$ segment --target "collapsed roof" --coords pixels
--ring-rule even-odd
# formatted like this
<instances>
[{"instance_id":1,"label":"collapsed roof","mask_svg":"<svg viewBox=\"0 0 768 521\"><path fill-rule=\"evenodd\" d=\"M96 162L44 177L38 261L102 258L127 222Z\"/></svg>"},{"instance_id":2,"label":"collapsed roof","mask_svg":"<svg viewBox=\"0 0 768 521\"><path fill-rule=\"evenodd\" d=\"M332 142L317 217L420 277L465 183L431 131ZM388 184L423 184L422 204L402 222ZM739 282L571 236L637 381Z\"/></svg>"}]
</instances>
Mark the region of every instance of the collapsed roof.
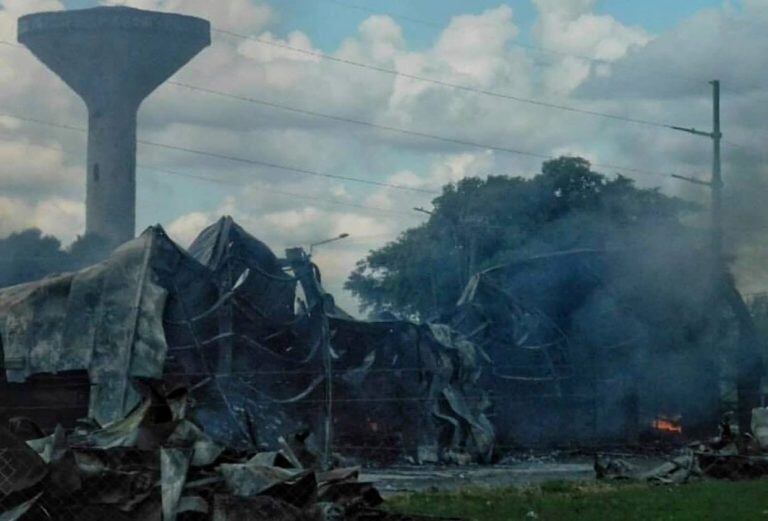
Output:
<instances>
[{"instance_id":1,"label":"collapsed roof","mask_svg":"<svg viewBox=\"0 0 768 521\"><path fill-rule=\"evenodd\" d=\"M82 271L50 277L37 282L0 290L0 345L7 382L23 382L38 374L56 374L77 370L86 370L91 384L87 416L102 426L121 420L139 405L141 396L135 385L142 379L162 381L167 388L187 388L193 397L189 417L217 442L233 448L273 450L281 438L297 432L308 432L319 444L324 429L328 371L323 358L323 342L330 341L333 368L331 372L337 452L375 456L374 449L386 446L394 459L405 454L415 460L467 452L476 458L488 458L493 446L494 432L484 413L488 400L478 387L480 351L445 326L419 325L401 321L373 322L357 321L335 306L319 284L316 268L301 250L291 263L277 257L265 244L254 238L227 216L202 232L187 252L174 243L159 226L148 228L141 236L117 249L108 259ZM297 299L297 286L301 284L307 303ZM310 296L318 289L323 298L313 302Z\"/></svg>"}]
</instances>

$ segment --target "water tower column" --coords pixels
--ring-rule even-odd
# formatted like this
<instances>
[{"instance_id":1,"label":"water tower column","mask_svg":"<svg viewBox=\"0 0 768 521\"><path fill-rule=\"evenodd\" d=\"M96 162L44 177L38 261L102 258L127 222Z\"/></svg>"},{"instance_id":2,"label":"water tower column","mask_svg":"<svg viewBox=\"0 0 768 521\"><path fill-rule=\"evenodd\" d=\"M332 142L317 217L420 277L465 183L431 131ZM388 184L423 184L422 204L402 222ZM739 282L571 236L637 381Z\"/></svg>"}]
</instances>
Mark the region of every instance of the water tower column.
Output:
<instances>
[{"instance_id":1,"label":"water tower column","mask_svg":"<svg viewBox=\"0 0 768 521\"><path fill-rule=\"evenodd\" d=\"M132 238L135 232L136 176L136 132L137 108L121 99L111 103L105 103L89 108L87 160L86 233L102 237L113 243L118 244Z\"/></svg>"}]
</instances>

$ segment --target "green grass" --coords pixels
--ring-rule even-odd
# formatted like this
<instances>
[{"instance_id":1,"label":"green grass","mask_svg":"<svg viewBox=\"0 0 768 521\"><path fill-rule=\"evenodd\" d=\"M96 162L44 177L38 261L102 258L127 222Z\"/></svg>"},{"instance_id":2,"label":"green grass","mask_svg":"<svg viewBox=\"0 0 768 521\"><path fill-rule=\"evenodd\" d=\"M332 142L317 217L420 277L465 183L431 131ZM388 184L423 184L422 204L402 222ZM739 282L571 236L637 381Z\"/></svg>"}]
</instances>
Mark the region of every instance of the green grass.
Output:
<instances>
[{"instance_id":1,"label":"green grass","mask_svg":"<svg viewBox=\"0 0 768 521\"><path fill-rule=\"evenodd\" d=\"M474 521L507 521L522 520L559 521L563 520L628 521L668 520L680 521L735 520L741 521L762 520L768 521L768 480L743 482L707 482L678 486L653 486L642 484L615 484L564 482L560 481L544 483L540 487L520 489L470 489L458 492L429 492L398 496L387 501L386 507L393 512L437 516L458 517Z\"/></svg>"}]
</instances>

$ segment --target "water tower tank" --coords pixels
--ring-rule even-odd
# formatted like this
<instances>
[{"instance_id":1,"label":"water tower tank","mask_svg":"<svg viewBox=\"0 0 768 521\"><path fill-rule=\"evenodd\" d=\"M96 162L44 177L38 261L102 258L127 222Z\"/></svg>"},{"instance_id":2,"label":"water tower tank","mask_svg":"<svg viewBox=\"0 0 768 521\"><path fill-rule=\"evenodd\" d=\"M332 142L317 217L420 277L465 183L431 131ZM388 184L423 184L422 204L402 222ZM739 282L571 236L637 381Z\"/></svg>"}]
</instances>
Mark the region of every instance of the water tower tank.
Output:
<instances>
[{"instance_id":1,"label":"water tower tank","mask_svg":"<svg viewBox=\"0 0 768 521\"><path fill-rule=\"evenodd\" d=\"M135 233L136 167L136 120L139 106L148 95L210 43L210 23L200 18L121 7L98 7L91 9L37 13L20 18L18 24L18 40L52 70L84 100L88 110L86 233L100 236L115 245L133 238Z\"/></svg>"}]
</instances>

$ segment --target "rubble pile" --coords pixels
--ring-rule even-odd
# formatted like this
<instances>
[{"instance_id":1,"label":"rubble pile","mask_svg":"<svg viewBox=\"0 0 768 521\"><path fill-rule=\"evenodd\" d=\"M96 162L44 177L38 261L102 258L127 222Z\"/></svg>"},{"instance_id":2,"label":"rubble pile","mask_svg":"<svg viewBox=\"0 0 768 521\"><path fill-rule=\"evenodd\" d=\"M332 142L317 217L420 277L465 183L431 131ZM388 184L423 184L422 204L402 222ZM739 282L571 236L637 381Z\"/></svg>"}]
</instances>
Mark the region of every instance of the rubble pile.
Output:
<instances>
[{"instance_id":1,"label":"rubble pile","mask_svg":"<svg viewBox=\"0 0 768 521\"><path fill-rule=\"evenodd\" d=\"M7 428L0 428L0 518L4 521L29 520L106 520L167 521L171 520L254 521L333 521L338 520L403 521L418 518L393 515L377 509L383 500L371 484L359 481L359 468L338 468L325 472L304 466L299 439L280 440L282 447L279 451L253 453L234 451L216 443L188 418L189 395L176 389L164 394L147 384L142 390L143 400L126 418L98 428L93 424L83 424L69 432L58 426L50 436L34 439L24 439L36 431L27 420L17 419Z\"/></svg>"},{"instance_id":2,"label":"rubble pile","mask_svg":"<svg viewBox=\"0 0 768 521\"><path fill-rule=\"evenodd\" d=\"M739 433L733 424L731 415L725 415L719 427L719 435L704 442L692 442L680 453L661 465L647 472L638 472L636 468L625 460L597 454L594 466L597 479L612 479L616 480L637 479L659 484L683 484L693 480L705 478L735 480L764 478L768 476L768 408L757 408L752 411L752 433Z\"/></svg>"}]
</instances>

